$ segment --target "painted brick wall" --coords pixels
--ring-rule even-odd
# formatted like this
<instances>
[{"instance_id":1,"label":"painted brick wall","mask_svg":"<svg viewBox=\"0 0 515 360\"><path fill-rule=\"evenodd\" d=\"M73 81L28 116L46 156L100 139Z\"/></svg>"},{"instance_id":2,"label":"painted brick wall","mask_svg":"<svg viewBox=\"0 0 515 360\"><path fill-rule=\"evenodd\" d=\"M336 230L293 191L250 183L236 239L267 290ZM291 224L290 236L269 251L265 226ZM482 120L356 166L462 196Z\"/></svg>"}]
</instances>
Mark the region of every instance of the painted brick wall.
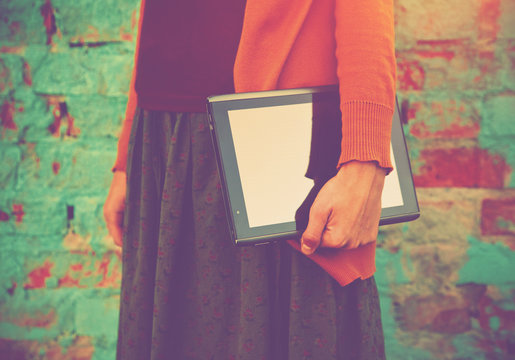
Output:
<instances>
[{"instance_id":1,"label":"painted brick wall","mask_svg":"<svg viewBox=\"0 0 515 360\"><path fill-rule=\"evenodd\" d=\"M111 244L102 221L101 208L111 177L109 170L115 157L116 141L122 119L132 60L138 0L74 0L0 0L0 359L114 359L121 263L119 251ZM398 90L422 213L421 219L409 224L384 227L379 238L377 283L380 289L388 359L515 359L515 138L515 0L395 0L398 64Z\"/></svg>"},{"instance_id":2,"label":"painted brick wall","mask_svg":"<svg viewBox=\"0 0 515 360\"><path fill-rule=\"evenodd\" d=\"M111 178L110 169L115 158L116 139L119 132L125 105L133 54L133 43L138 4L138 0L73 0L0 0L0 104L1 108L0 177L0 359L113 359L115 354L121 264L119 251L110 242L103 224L101 207Z\"/></svg>"}]
</instances>

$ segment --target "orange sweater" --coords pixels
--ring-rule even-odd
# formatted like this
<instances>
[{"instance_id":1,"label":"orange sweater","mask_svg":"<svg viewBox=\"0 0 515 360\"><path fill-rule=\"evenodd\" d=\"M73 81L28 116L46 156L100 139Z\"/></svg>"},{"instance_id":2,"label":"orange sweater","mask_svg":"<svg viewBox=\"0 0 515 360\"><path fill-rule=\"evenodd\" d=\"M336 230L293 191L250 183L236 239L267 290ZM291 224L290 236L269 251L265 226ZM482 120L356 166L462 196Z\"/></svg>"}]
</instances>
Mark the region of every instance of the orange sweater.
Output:
<instances>
[{"instance_id":1,"label":"orange sweater","mask_svg":"<svg viewBox=\"0 0 515 360\"><path fill-rule=\"evenodd\" d=\"M342 148L339 165L352 160L375 161L382 167L390 169L389 146L395 94L395 68L393 0L247 0L242 35L234 67L235 87L237 92L266 90L334 84L339 84L340 90L342 117ZM364 279L372 276L375 271L375 242L354 250L336 249L320 249L310 257L343 286L358 278ZM119 143L119 152L116 169L125 169L126 147L134 106L129 100L128 113ZM298 242L293 240L289 243L299 251Z\"/></svg>"},{"instance_id":2,"label":"orange sweater","mask_svg":"<svg viewBox=\"0 0 515 360\"><path fill-rule=\"evenodd\" d=\"M354 160L377 161L380 166L388 169L392 168L389 156L389 147L395 95L395 68L393 0L247 0L243 30L234 70L236 92L267 90L334 84L339 84L342 116L342 147L339 164ZM364 279L372 276L375 271L375 242L354 250L336 249L319 249L310 257L343 286L358 278ZM299 251L299 242L291 240L290 244Z\"/></svg>"}]
</instances>

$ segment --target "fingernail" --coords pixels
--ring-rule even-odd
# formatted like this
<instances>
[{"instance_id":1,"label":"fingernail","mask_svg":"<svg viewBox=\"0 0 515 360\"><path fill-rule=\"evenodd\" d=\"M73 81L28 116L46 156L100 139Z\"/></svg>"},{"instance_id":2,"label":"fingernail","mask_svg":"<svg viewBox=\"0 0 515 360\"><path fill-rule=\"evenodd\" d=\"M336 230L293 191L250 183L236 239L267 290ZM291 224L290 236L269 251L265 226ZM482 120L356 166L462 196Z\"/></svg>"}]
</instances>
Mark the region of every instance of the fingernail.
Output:
<instances>
[{"instance_id":1,"label":"fingernail","mask_svg":"<svg viewBox=\"0 0 515 360\"><path fill-rule=\"evenodd\" d=\"M312 250L312 248L308 246L304 243L302 243L301 248L302 252L306 254L311 254Z\"/></svg>"}]
</instances>

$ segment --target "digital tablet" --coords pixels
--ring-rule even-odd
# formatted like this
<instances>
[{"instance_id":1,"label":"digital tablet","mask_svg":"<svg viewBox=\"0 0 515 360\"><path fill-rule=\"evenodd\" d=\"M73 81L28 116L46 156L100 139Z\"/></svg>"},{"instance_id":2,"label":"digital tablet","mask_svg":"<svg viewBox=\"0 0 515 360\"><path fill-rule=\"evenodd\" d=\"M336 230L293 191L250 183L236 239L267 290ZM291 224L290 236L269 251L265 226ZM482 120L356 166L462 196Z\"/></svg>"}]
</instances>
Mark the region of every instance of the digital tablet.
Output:
<instances>
[{"instance_id":1,"label":"digital tablet","mask_svg":"<svg viewBox=\"0 0 515 360\"><path fill-rule=\"evenodd\" d=\"M338 87L334 85L320 87L222 95L209 97L207 101L211 135L215 150L228 222L232 239L236 245L260 244L282 239L298 237L305 229L311 204L323 183L335 175L341 147L341 115L339 104ZM395 169L386 177L382 197L382 209L380 225L411 221L420 215L407 149L397 106L393 118L391 145L391 158Z\"/></svg>"}]
</instances>

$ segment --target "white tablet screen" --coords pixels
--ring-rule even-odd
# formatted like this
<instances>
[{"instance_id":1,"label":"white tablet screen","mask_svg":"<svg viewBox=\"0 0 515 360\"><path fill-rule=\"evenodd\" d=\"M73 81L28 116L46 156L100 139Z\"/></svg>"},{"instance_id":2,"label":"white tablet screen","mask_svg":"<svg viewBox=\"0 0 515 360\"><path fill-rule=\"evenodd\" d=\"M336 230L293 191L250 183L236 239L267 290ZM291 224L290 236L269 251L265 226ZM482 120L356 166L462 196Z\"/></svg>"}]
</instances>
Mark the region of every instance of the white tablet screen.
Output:
<instances>
[{"instance_id":1,"label":"white tablet screen","mask_svg":"<svg viewBox=\"0 0 515 360\"><path fill-rule=\"evenodd\" d=\"M306 197L313 185L313 181L305 176L309 160L311 132L312 104L300 104L237 110L232 110L228 113L246 209L250 227L260 226L294 221L295 212Z\"/></svg>"},{"instance_id":2,"label":"white tablet screen","mask_svg":"<svg viewBox=\"0 0 515 360\"><path fill-rule=\"evenodd\" d=\"M250 228L261 226L295 221L294 217L297 209L306 197L313 185L313 181L305 176L309 160L312 125L312 103L264 107L251 109L229 110L228 115L235 149L236 157L249 224ZM383 208L404 205L397 174L395 169L386 179L382 197Z\"/></svg>"}]
</instances>

